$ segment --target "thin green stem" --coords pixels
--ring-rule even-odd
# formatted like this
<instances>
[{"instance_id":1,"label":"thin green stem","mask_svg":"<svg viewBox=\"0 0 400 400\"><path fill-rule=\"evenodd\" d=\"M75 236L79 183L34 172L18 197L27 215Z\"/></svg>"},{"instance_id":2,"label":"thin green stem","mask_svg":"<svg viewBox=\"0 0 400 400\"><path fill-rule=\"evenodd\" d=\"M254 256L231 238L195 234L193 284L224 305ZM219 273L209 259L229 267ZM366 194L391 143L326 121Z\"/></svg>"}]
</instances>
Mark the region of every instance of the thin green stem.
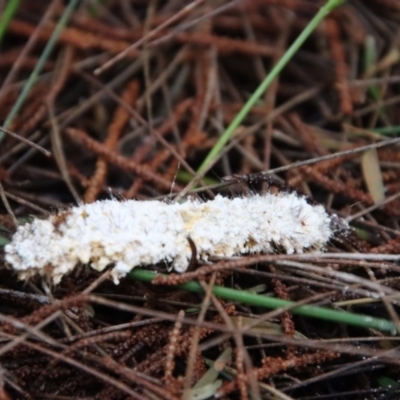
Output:
<instances>
[{"instance_id":1,"label":"thin green stem","mask_svg":"<svg viewBox=\"0 0 400 400\"><path fill-rule=\"evenodd\" d=\"M296 306L290 310L291 313L319 319L367 328L383 331L388 331L395 335L397 331L393 322L388 320L357 314L308 305L302 305ZM284 308L294 306L294 302L284 300L233 289L217 286L212 287L212 293L216 296L226 300L235 301L251 305L272 309ZM160 274L154 272L138 268L132 270L128 275L130 278L146 282L150 282ZM178 288L197 293L205 293L200 284L192 281L179 285Z\"/></svg>"},{"instance_id":2,"label":"thin green stem","mask_svg":"<svg viewBox=\"0 0 400 400\"><path fill-rule=\"evenodd\" d=\"M20 0L9 0L4 10L0 23L0 42L1 42L10 22L12 19L18 8L20 4Z\"/></svg>"},{"instance_id":3,"label":"thin green stem","mask_svg":"<svg viewBox=\"0 0 400 400\"><path fill-rule=\"evenodd\" d=\"M207 167L218 155L232 136L234 132L244 119L252 108L279 74L289 61L299 49L310 35L324 18L334 9L342 4L346 0L329 0L319 11L285 53L283 56L270 72L238 113L209 153L197 171L199 173L205 170Z\"/></svg>"},{"instance_id":4,"label":"thin green stem","mask_svg":"<svg viewBox=\"0 0 400 400\"><path fill-rule=\"evenodd\" d=\"M371 129L372 132L375 132L384 135L395 135L400 133L400 125L396 125L398 126L386 127L384 127Z\"/></svg>"},{"instance_id":5,"label":"thin green stem","mask_svg":"<svg viewBox=\"0 0 400 400\"><path fill-rule=\"evenodd\" d=\"M32 72L22 90L18 98L13 107L7 116L3 125L4 128L8 128L18 113L32 88L45 63L48 59L61 33L71 16L73 11L79 3L79 0L70 0L70 1L53 32ZM0 141L4 138L4 133L0 131Z\"/></svg>"}]
</instances>

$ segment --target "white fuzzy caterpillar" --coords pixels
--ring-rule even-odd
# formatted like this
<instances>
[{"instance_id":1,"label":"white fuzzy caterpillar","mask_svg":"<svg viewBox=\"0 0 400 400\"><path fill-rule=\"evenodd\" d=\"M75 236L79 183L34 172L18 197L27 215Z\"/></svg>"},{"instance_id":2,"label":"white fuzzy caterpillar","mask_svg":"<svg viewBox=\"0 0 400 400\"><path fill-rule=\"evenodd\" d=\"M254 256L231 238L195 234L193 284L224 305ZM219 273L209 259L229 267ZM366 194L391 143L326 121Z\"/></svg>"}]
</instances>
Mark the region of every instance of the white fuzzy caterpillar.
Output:
<instances>
[{"instance_id":1,"label":"white fuzzy caterpillar","mask_svg":"<svg viewBox=\"0 0 400 400\"><path fill-rule=\"evenodd\" d=\"M123 201L109 200L78 206L51 216L47 219L36 219L18 228L11 241L5 248L5 259L19 274L20 278L27 278L37 273L49 277L56 283L79 263L90 264L92 268L101 271L113 263L112 274L115 284L133 268L142 265L152 265L164 261L170 263L176 271L183 272L187 269L192 253L188 237L196 245L197 260L206 261L211 256L231 256L250 253L283 251L289 254L321 250L334 233L334 217L329 216L322 206L309 204L305 198L293 193L267 194L231 199L217 195L214 200L203 202L190 200L181 204L169 204L159 201Z\"/></svg>"}]
</instances>

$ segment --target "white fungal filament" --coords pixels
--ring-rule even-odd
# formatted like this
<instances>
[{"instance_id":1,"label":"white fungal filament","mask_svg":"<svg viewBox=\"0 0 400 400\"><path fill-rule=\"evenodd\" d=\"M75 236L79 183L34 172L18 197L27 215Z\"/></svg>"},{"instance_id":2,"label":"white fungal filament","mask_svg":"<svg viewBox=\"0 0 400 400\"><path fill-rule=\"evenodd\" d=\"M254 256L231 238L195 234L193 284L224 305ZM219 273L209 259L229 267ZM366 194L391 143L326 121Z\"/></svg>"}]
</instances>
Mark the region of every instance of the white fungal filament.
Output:
<instances>
[{"instance_id":1,"label":"white fungal filament","mask_svg":"<svg viewBox=\"0 0 400 400\"><path fill-rule=\"evenodd\" d=\"M211 256L227 257L251 253L269 253L283 251L289 254L321 250L333 235L332 220L323 207L308 204L306 199L293 193L262 194L230 199L217 195L214 200L203 202L190 200L181 204L169 204L159 201L136 201L132 200L120 202L113 200L101 201L72 208L51 216L47 219L36 219L18 228L11 241L5 248L5 259L18 273L21 278L27 278L37 273L43 275L57 283L79 263L86 264L99 271L104 270L108 265L113 264L112 274L115 284L135 266L149 266L162 262L172 263L173 270L184 272L188 267L192 252L188 237L192 240L196 248L197 259L204 262Z\"/></svg>"}]
</instances>

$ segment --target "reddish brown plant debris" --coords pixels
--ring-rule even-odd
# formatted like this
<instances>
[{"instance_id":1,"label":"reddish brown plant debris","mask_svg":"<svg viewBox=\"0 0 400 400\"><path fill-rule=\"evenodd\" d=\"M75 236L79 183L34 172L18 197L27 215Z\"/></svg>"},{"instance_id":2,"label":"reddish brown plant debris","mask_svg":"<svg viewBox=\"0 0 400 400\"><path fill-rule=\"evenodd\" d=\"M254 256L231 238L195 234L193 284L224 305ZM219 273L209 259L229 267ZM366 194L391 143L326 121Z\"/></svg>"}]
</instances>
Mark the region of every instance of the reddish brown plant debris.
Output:
<instances>
[{"instance_id":1,"label":"reddish brown plant debris","mask_svg":"<svg viewBox=\"0 0 400 400\"><path fill-rule=\"evenodd\" d=\"M342 252L343 258L306 260L280 254L213 260L182 275L173 274L155 279L152 286L126 279L117 288L104 277L81 265L56 287L42 281L18 282L10 269L0 268L0 398L178 399L199 380L224 349L232 349L233 359L226 362L219 395L229 398L263 397L268 387L293 398L343 397L345 393L370 399L400 396L381 386L379 378L398 380L398 367L390 354L398 339L370 330L338 325L285 312L279 314L284 334L270 335L230 326L228 316L272 322L264 308L233 302L210 302L201 322L197 321L205 297L173 288L177 284L195 280L207 282L216 273L215 284L305 303L315 296L328 308L335 301L335 308L388 319L387 304L397 312L398 262L381 260L382 255L399 253L400 199L394 198L382 207L375 207L364 183L358 153L280 172L279 177L350 221L357 229L329 243L327 251ZM144 200L181 191L229 124L266 75L325 2L308 0L193 1L194 9L175 18L189 2L182 0L154 2L136 1L80 2L9 128L51 151L54 129L59 132L66 165L62 174L55 159L47 157L6 135L0 146L0 175L3 192L21 223L34 213L59 211L59 224L64 221L71 203L80 197L87 201L111 195ZM400 126L397 33L400 29L400 8L398 0L348 1L328 17L313 33L237 129L227 151L197 186L219 182L221 176L271 170L304 160L362 146L387 138L373 130ZM66 2L23 2L3 35L0 65L0 121L3 125L65 9ZM387 199L397 194L400 159L398 145L377 150ZM92 73L109 59L148 34L152 36L98 76ZM5 243L16 227L3 206L0 230ZM242 196L254 189L238 184L220 190L227 196ZM190 382L185 382L189 353L195 339L197 345ZM75 199L65 182L68 173L79 196ZM374 260L350 258L359 252L378 257ZM193 195L211 199L218 191L210 191ZM375 291L363 283L375 275ZM366 70L366 49L374 53ZM153 266L166 274L170 264ZM343 280L343 276L352 277L352 283Z\"/></svg>"}]
</instances>

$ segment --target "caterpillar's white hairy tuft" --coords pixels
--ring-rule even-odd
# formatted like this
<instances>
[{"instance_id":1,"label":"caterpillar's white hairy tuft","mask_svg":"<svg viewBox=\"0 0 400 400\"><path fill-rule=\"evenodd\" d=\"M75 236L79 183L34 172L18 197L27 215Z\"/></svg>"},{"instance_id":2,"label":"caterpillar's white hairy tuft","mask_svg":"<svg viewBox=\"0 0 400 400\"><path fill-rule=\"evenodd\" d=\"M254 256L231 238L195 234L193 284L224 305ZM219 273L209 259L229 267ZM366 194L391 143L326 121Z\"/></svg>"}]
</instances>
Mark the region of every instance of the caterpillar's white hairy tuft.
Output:
<instances>
[{"instance_id":1,"label":"caterpillar's white hairy tuft","mask_svg":"<svg viewBox=\"0 0 400 400\"><path fill-rule=\"evenodd\" d=\"M266 194L262 195L254 194L247 197L228 198L217 195L214 200L203 202L190 200L181 204L169 204L159 201L125 201L107 200L75 207L51 216L47 219L35 219L30 223L20 226L5 249L6 260L19 274L22 279L38 273L52 279L55 284L79 263L90 264L92 268L100 271L113 264L112 276L116 284L134 267L142 265L152 265L164 261L170 263L176 271L183 272L187 269L192 253L188 237L196 245L197 260L206 261L211 256L231 256L250 253L283 251L289 254L321 250L334 233L333 220L321 205L310 205L305 198L292 193Z\"/></svg>"}]
</instances>

